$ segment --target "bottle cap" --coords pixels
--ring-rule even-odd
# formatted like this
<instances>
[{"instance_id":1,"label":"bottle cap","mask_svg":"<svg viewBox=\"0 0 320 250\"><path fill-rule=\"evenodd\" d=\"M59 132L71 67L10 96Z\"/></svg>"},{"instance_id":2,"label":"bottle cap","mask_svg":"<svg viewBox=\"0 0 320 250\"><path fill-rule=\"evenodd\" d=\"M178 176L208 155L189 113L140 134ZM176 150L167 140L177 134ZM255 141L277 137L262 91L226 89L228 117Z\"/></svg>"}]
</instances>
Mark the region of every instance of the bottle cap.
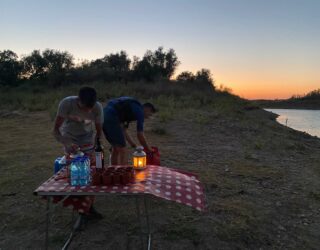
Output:
<instances>
[{"instance_id":1,"label":"bottle cap","mask_svg":"<svg viewBox=\"0 0 320 250\"><path fill-rule=\"evenodd\" d=\"M70 158L74 159L75 158L84 156L84 153L82 151L78 151L78 152L74 154L70 154Z\"/></svg>"},{"instance_id":2,"label":"bottle cap","mask_svg":"<svg viewBox=\"0 0 320 250\"><path fill-rule=\"evenodd\" d=\"M60 164L66 164L67 160L66 161L66 156L63 156L59 161Z\"/></svg>"}]
</instances>

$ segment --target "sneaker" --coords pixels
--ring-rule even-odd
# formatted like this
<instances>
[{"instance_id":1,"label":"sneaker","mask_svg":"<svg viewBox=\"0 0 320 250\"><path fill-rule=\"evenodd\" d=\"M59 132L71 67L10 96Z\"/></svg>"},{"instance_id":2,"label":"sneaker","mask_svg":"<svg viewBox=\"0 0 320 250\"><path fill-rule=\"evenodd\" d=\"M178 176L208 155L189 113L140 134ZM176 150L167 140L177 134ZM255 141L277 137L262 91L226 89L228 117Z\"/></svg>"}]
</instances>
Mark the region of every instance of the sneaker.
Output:
<instances>
[{"instance_id":1,"label":"sneaker","mask_svg":"<svg viewBox=\"0 0 320 250\"><path fill-rule=\"evenodd\" d=\"M103 219L103 215L96 210L92 205L89 211L89 215L88 215L90 219L99 219L97 220Z\"/></svg>"}]
</instances>

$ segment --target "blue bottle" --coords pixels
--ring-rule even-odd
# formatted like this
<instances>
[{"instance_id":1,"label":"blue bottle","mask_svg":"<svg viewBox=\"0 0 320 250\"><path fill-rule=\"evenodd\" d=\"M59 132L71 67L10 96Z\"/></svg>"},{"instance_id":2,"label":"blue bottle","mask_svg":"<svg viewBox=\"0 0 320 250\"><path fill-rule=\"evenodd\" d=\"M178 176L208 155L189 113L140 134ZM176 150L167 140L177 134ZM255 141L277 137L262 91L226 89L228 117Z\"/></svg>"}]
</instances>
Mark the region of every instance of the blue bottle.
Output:
<instances>
[{"instance_id":1,"label":"blue bottle","mask_svg":"<svg viewBox=\"0 0 320 250\"><path fill-rule=\"evenodd\" d=\"M85 163L83 159L81 159L78 161L79 171L79 184L80 186L84 186L88 184L87 181L87 172Z\"/></svg>"},{"instance_id":2,"label":"blue bottle","mask_svg":"<svg viewBox=\"0 0 320 250\"><path fill-rule=\"evenodd\" d=\"M86 156L84 159L84 163L86 171L86 185L89 185L91 182L91 174L90 161L89 157Z\"/></svg>"},{"instance_id":3,"label":"blue bottle","mask_svg":"<svg viewBox=\"0 0 320 250\"><path fill-rule=\"evenodd\" d=\"M76 186L80 184L79 180L80 174L80 170L78 165L78 161L76 160L75 160L71 163L70 170L70 174L71 184L72 186Z\"/></svg>"},{"instance_id":4,"label":"blue bottle","mask_svg":"<svg viewBox=\"0 0 320 250\"><path fill-rule=\"evenodd\" d=\"M54 173L56 173L62 169L63 167L67 166L67 163L66 158L64 155L63 157L59 157L55 160L54 165Z\"/></svg>"},{"instance_id":5,"label":"blue bottle","mask_svg":"<svg viewBox=\"0 0 320 250\"><path fill-rule=\"evenodd\" d=\"M54 165L54 173L57 173L61 168L60 162L61 158L61 157L59 157L55 160Z\"/></svg>"}]
</instances>

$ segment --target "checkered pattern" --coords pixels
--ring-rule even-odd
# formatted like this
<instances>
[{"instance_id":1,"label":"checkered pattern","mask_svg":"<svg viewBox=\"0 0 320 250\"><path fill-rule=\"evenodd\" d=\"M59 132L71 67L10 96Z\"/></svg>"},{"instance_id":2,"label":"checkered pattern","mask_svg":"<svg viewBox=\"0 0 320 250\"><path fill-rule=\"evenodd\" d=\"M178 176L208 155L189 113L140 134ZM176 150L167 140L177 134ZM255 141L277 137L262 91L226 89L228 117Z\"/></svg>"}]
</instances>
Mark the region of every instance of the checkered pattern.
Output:
<instances>
[{"instance_id":1,"label":"checkered pattern","mask_svg":"<svg viewBox=\"0 0 320 250\"><path fill-rule=\"evenodd\" d=\"M66 170L62 170L53 176L36 189L35 193L43 196L48 195L77 195L68 199L77 199L77 204L82 206L76 208L77 210L87 208L92 204L92 200L86 199L86 195L94 196L106 193L129 194L149 194L161 198L190 206L200 211L204 211L206 209L205 198L202 186L196 175L184 171L160 166L150 165L144 170L135 171L134 181L126 185L100 186L71 186L66 176Z\"/></svg>"}]
</instances>

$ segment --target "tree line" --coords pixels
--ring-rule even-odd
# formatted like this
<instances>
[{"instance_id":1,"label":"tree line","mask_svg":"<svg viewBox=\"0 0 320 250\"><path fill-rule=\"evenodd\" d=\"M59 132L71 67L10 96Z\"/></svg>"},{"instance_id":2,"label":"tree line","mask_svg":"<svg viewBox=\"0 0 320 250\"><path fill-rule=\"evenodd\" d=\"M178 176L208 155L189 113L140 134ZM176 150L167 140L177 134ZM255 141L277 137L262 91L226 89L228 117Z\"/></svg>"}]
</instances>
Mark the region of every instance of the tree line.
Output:
<instances>
[{"instance_id":1,"label":"tree line","mask_svg":"<svg viewBox=\"0 0 320 250\"><path fill-rule=\"evenodd\" d=\"M90 61L85 61L79 64L75 64L73 55L66 51L47 49L43 51L35 50L29 54L19 58L17 54L10 50L6 50L0 51L0 85L15 86L23 82L38 82L53 87L58 87L70 83L87 83L96 81L117 82L141 81L152 82L160 80L171 80L180 62L174 50L170 49L166 51L161 47L153 51L147 50L142 58L134 56L131 61L126 51L108 54L101 58ZM180 82L196 83L200 85L210 85L214 90L214 82L211 73L208 69L201 69L195 75L191 72L187 71L181 73L177 76L175 81Z\"/></svg>"},{"instance_id":2,"label":"tree line","mask_svg":"<svg viewBox=\"0 0 320 250\"><path fill-rule=\"evenodd\" d=\"M290 100L320 100L320 89L316 89L316 90L311 91L304 95L295 95L290 98Z\"/></svg>"}]
</instances>

